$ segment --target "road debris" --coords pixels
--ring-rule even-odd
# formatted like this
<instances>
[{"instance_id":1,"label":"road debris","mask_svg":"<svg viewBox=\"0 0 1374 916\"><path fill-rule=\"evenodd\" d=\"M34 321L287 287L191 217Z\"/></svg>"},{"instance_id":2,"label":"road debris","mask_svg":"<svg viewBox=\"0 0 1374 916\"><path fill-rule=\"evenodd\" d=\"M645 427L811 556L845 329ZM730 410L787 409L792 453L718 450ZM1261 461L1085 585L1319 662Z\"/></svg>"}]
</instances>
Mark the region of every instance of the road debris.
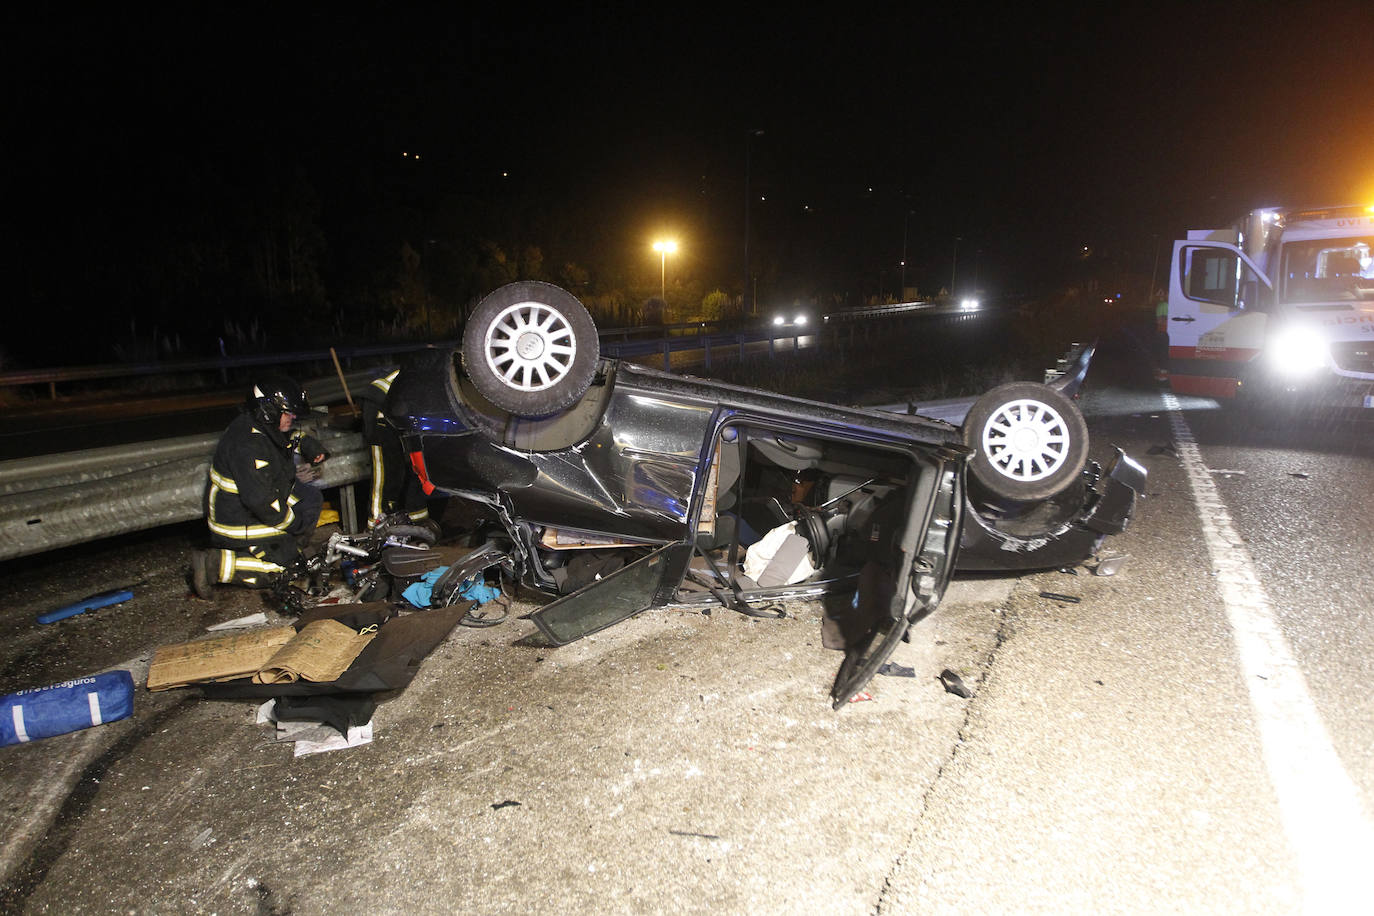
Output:
<instances>
[{"instance_id":1,"label":"road debris","mask_svg":"<svg viewBox=\"0 0 1374 916\"><path fill-rule=\"evenodd\" d=\"M1130 559L1130 555L1122 553L1104 556L1097 559L1096 563L1089 567L1094 575L1103 577L1116 575L1120 570L1126 561Z\"/></svg>"},{"instance_id":2,"label":"road debris","mask_svg":"<svg viewBox=\"0 0 1374 916\"><path fill-rule=\"evenodd\" d=\"M329 717L327 712L320 718L309 718L298 710L293 714L286 700L315 701L333 699L328 697L300 698L282 698L270 700L258 707L256 719L258 724L273 724L276 729L275 741L293 743L295 757L355 747L370 743L373 737L371 714L376 705L366 698L366 721L359 724L350 723L346 718L342 721Z\"/></svg>"},{"instance_id":3,"label":"road debris","mask_svg":"<svg viewBox=\"0 0 1374 916\"><path fill-rule=\"evenodd\" d=\"M965 699L974 698L974 693L965 684L958 674L949 669L944 669L938 677L946 692L950 693Z\"/></svg>"},{"instance_id":4,"label":"road debris","mask_svg":"<svg viewBox=\"0 0 1374 916\"><path fill-rule=\"evenodd\" d=\"M912 678L916 677L914 668L900 665L889 662L884 664L879 668L877 673L884 676Z\"/></svg>"},{"instance_id":5,"label":"road debris","mask_svg":"<svg viewBox=\"0 0 1374 916\"><path fill-rule=\"evenodd\" d=\"M1311 475L1307 472L1303 471L1296 471L1290 472L1288 476L1300 479L1309 479Z\"/></svg>"},{"instance_id":6,"label":"road debris","mask_svg":"<svg viewBox=\"0 0 1374 916\"><path fill-rule=\"evenodd\" d=\"M133 592L127 587L121 587L86 596L86 597L37 616L37 623L48 624L96 609L121 604L134 598Z\"/></svg>"},{"instance_id":7,"label":"road debris","mask_svg":"<svg viewBox=\"0 0 1374 916\"><path fill-rule=\"evenodd\" d=\"M504 808L521 806L520 802L513 800L504 800L489 806L494 810L499 810Z\"/></svg>"},{"instance_id":8,"label":"road debris","mask_svg":"<svg viewBox=\"0 0 1374 916\"><path fill-rule=\"evenodd\" d=\"M1169 444L1152 446L1147 451L1147 455L1168 455L1179 459L1179 453L1176 448L1172 443L1167 443Z\"/></svg>"},{"instance_id":9,"label":"road debris","mask_svg":"<svg viewBox=\"0 0 1374 916\"><path fill-rule=\"evenodd\" d=\"M1076 604L1081 602L1081 597L1048 591L1040 591L1039 597L1070 603Z\"/></svg>"},{"instance_id":10,"label":"road debris","mask_svg":"<svg viewBox=\"0 0 1374 916\"><path fill-rule=\"evenodd\" d=\"M268 621L265 612L258 612L253 614L205 627L207 631L223 631L237 629L244 629L266 625Z\"/></svg>"}]
</instances>

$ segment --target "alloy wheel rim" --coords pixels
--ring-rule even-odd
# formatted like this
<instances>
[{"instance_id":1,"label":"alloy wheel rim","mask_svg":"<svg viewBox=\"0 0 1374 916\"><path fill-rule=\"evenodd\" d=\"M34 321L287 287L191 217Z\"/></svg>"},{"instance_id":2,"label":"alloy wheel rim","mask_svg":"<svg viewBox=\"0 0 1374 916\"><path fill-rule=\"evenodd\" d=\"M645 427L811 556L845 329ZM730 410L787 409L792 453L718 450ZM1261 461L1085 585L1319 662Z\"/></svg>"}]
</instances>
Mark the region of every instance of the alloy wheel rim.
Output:
<instances>
[{"instance_id":1,"label":"alloy wheel rim","mask_svg":"<svg viewBox=\"0 0 1374 916\"><path fill-rule=\"evenodd\" d=\"M540 391L551 387L566 377L571 370L577 351L576 337L570 324L562 313L544 304L536 302L522 302L504 308L489 325L485 337L485 357L488 368L508 387L521 391Z\"/></svg>"}]
</instances>

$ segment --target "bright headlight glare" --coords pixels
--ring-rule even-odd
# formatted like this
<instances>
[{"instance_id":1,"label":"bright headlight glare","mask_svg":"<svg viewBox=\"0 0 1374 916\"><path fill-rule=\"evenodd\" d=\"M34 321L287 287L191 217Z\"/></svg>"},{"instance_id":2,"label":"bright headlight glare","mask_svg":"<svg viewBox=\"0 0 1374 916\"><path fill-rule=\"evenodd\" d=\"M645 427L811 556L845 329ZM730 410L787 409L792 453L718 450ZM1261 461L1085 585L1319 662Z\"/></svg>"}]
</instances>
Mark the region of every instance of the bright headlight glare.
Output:
<instances>
[{"instance_id":1,"label":"bright headlight glare","mask_svg":"<svg viewBox=\"0 0 1374 916\"><path fill-rule=\"evenodd\" d=\"M784 317L780 315L776 315L773 319L773 325L778 326L784 325L785 321Z\"/></svg>"},{"instance_id":2,"label":"bright headlight glare","mask_svg":"<svg viewBox=\"0 0 1374 916\"><path fill-rule=\"evenodd\" d=\"M803 314L797 316L795 320L795 324L800 325L805 325L807 322L807 316Z\"/></svg>"},{"instance_id":3,"label":"bright headlight glare","mask_svg":"<svg viewBox=\"0 0 1374 916\"><path fill-rule=\"evenodd\" d=\"M1267 355L1270 363L1276 371L1289 376L1308 375L1328 365L1328 349L1326 341L1319 332L1307 327L1289 327L1279 331L1272 336L1267 347Z\"/></svg>"}]
</instances>

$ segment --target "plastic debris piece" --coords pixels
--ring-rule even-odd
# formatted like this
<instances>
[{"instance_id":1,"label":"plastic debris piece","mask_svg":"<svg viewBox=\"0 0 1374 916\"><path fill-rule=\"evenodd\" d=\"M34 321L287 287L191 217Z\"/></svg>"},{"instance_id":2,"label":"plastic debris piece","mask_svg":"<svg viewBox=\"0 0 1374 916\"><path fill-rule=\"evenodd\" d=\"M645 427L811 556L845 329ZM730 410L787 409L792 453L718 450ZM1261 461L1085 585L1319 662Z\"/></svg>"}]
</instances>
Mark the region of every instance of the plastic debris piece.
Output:
<instances>
[{"instance_id":1,"label":"plastic debris piece","mask_svg":"<svg viewBox=\"0 0 1374 916\"><path fill-rule=\"evenodd\" d=\"M1301 479L1309 479L1311 475L1307 472L1301 471L1296 471L1294 472L1290 472L1288 476Z\"/></svg>"},{"instance_id":2,"label":"plastic debris piece","mask_svg":"<svg viewBox=\"0 0 1374 916\"><path fill-rule=\"evenodd\" d=\"M1208 468L1209 473L1214 475L1233 476L1246 476L1246 471L1238 469L1224 469Z\"/></svg>"},{"instance_id":3,"label":"plastic debris piece","mask_svg":"<svg viewBox=\"0 0 1374 916\"><path fill-rule=\"evenodd\" d=\"M1078 603L1082 600L1078 597L1049 591L1040 591L1039 596L1044 598L1061 601L1069 603Z\"/></svg>"},{"instance_id":4,"label":"plastic debris piece","mask_svg":"<svg viewBox=\"0 0 1374 916\"><path fill-rule=\"evenodd\" d=\"M355 747L370 743L373 738L373 724L369 722L362 726L350 727L346 738L331 729L331 736L323 740L296 740L294 748L294 756L299 757L317 753Z\"/></svg>"},{"instance_id":5,"label":"plastic debris piece","mask_svg":"<svg viewBox=\"0 0 1374 916\"><path fill-rule=\"evenodd\" d=\"M851 697L848 702L853 703L871 701L875 698L871 694L865 691L860 691Z\"/></svg>"},{"instance_id":6,"label":"plastic debris piece","mask_svg":"<svg viewBox=\"0 0 1374 916\"><path fill-rule=\"evenodd\" d=\"M914 668L900 665L889 662L884 664L879 668L877 673L884 676L914 678L915 674Z\"/></svg>"},{"instance_id":7,"label":"plastic debris piece","mask_svg":"<svg viewBox=\"0 0 1374 916\"><path fill-rule=\"evenodd\" d=\"M216 631L247 628L264 625L268 622L265 612L259 612L206 627L207 631Z\"/></svg>"},{"instance_id":8,"label":"plastic debris piece","mask_svg":"<svg viewBox=\"0 0 1374 916\"><path fill-rule=\"evenodd\" d=\"M698 838L714 840L722 839L719 835L669 829L668 834L676 836Z\"/></svg>"},{"instance_id":9,"label":"plastic debris piece","mask_svg":"<svg viewBox=\"0 0 1374 916\"><path fill-rule=\"evenodd\" d=\"M1091 568L1094 576L1114 576L1131 556L1127 554L1118 554L1099 558L1096 564Z\"/></svg>"},{"instance_id":10,"label":"plastic debris piece","mask_svg":"<svg viewBox=\"0 0 1374 916\"><path fill-rule=\"evenodd\" d=\"M949 669L943 669L938 678L945 690L947 692L966 699L974 697L974 693L967 687L959 675Z\"/></svg>"},{"instance_id":11,"label":"plastic debris piece","mask_svg":"<svg viewBox=\"0 0 1374 916\"><path fill-rule=\"evenodd\" d=\"M133 598L132 590L120 588L90 595L77 601L39 615L36 620L42 624L47 624L81 614L87 611L127 602Z\"/></svg>"},{"instance_id":12,"label":"plastic debris piece","mask_svg":"<svg viewBox=\"0 0 1374 916\"><path fill-rule=\"evenodd\" d=\"M493 810L499 810L508 807L521 806L520 802L513 800L504 800L500 802L495 803L490 806Z\"/></svg>"}]
</instances>

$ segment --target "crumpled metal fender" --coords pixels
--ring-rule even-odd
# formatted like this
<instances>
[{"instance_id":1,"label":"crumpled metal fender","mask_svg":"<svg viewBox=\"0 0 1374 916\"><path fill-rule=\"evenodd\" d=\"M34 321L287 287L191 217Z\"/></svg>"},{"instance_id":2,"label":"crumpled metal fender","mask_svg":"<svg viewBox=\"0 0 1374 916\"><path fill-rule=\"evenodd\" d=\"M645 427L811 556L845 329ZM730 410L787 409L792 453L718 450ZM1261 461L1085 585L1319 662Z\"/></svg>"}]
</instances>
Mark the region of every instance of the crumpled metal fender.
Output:
<instances>
[{"instance_id":1,"label":"crumpled metal fender","mask_svg":"<svg viewBox=\"0 0 1374 916\"><path fill-rule=\"evenodd\" d=\"M432 605L437 606L448 606L459 601L458 591L464 583L478 573L499 566L508 577L513 577L515 568L514 562L509 552L496 542L489 542L466 554L441 574L432 587Z\"/></svg>"},{"instance_id":2,"label":"crumpled metal fender","mask_svg":"<svg viewBox=\"0 0 1374 916\"><path fill-rule=\"evenodd\" d=\"M1093 556L1106 536L1125 531L1133 514L1137 497L1143 493L1148 471L1118 447L1109 469L1102 478L1100 465L1090 461L1088 472L1096 481L1085 485L1087 495L1080 510L1070 518L1047 530L1030 535L1013 534L998 528L995 519L988 518L967 504L957 565L958 571L1003 571L1045 569L1075 564Z\"/></svg>"}]
</instances>

